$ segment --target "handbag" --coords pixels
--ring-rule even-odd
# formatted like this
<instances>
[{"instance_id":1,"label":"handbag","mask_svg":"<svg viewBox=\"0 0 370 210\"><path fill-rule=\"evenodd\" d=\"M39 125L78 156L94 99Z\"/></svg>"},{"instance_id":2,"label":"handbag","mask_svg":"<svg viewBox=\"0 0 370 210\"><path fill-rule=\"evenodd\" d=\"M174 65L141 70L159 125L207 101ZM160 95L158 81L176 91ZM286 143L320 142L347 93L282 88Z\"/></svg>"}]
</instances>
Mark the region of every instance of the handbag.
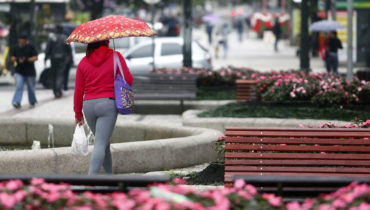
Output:
<instances>
[{"instance_id":1,"label":"handbag","mask_svg":"<svg viewBox=\"0 0 370 210\"><path fill-rule=\"evenodd\" d=\"M117 53L115 52L113 53L114 57L114 79L115 77L114 85L115 101L116 107L119 113L124 115L133 113L134 99L134 94L131 87L130 86L125 80L120 60ZM118 65L121 74L117 74L116 70Z\"/></svg>"},{"instance_id":2,"label":"handbag","mask_svg":"<svg viewBox=\"0 0 370 210\"><path fill-rule=\"evenodd\" d=\"M73 153L80 156L87 156L88 154L88 142L83 126L77 125L74 133L72 142L71 147Z\"/></svg>"}]
</instances>

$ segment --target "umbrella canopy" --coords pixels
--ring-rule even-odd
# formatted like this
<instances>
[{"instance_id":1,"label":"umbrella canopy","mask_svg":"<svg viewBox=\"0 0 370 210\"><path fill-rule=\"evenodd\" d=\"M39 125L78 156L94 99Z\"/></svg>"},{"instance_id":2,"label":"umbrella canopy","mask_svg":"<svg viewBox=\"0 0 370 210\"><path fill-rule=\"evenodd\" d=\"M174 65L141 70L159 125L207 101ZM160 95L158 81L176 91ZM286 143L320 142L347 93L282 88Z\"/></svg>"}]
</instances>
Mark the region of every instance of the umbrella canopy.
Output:
<instances>
[{"instance_id":1,"label":"umbrella canopy","mask_svg":"<svg viewBox=\"0 0 370 210\"><path fill-rule=\"evenodd\" d=\"M318 32L323 31L321 32L335 31L339 29L343 29L344 28L343 25L336 21L328 20L322 20L320 21L315 22L310 26L310 30L314 32Z\"/></svg>"},{"instance_id":2,"label":"umbrella canopy","mask_svg":"<svg viewBox=\"0 0 370 210\"><path fill-rule=\"evenodd\" d=\"M214 14L206 14L208 15L204 15L202 18L202 21L207 22L213 24L219 23L221 22L221 18L218 16Z\"/></svg>"},{"instance_id":3,"label":"umbrella canopy","mask_svg":"<svg viewBox=\"0 0 370 210\"><path fill-rule=\"evenodd\" d=\"M84 23L76 27L76 28L69 36L66 41L67 43L74 42L78 42L87 44L99 41L125 37L150 36L156 35L156 32L151 28L144 22L140 20L131 19L123 16L111 15Z\"/></svg>"}]
</instances>

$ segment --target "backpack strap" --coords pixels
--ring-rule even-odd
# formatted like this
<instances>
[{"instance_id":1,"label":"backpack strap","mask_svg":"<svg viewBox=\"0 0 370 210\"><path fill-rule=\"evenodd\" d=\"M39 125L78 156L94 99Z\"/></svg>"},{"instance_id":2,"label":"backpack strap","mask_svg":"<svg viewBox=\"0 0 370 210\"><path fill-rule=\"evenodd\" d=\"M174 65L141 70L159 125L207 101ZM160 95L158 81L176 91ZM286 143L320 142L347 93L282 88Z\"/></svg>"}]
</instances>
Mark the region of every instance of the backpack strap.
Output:
<instances>
[{"instance_id":1,"label":"backpack strap","mask_svg":"<svg viewBox=\"0 0 370 210\"><path fill-rule=\"evenodd\" d=\"M114 78L116 78L117 69L117 65L118 65L121 75L123 79L123 80L127 81L125 80L125 76L124 76L121 64L119 57L116 51L113 52L114 68Z\"/></svg>"}]
</instances>

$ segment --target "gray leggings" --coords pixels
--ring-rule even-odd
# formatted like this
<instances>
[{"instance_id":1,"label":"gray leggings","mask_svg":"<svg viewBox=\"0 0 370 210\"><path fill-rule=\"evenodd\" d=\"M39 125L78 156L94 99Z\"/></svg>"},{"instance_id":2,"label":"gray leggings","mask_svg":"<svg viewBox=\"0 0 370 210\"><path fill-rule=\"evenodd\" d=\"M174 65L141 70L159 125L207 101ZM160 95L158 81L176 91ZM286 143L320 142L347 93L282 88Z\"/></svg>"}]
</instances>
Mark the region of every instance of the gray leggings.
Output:
<instances>
[{"instance_id":1,"label":"gray leggings","mask_svg":"<svg viewBox=\"0 0 370 210\"><path fill-rule=\"evenodd\" d=\"M105 98L101 98L97 99L87 100L83 102L83 111L88 125L95 137L94 144L94 149L91 156L89 170L88 174L97 174L102 166L103 166L106 173L112 174L112 159L110 149L110 138L114 129L116 122L118 112L115 106L115 102L113 99Z\"/></svg>"}]
</instances>

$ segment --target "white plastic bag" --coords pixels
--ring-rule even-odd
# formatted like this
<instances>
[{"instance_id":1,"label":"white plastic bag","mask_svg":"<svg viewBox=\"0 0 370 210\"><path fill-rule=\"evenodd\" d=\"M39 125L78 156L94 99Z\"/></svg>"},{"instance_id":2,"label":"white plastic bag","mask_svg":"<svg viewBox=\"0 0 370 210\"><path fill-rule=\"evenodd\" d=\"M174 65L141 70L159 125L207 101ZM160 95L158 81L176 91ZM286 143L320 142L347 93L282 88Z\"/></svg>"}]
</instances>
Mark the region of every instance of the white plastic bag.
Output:
<instances>
[{"instance_id":1,"label":"white plastic bag","mask_svg":"<svg viewBox=\"0 0 370 210\"><path fill-rule=\"evenodd\" d=\"M73 140L71 146L72 152L77 155L83 156L87 156L88 154L88 143L85 132L83 126L76 125L76 127L75 131L73 135Z\"/></svg>"}]
</instances>

